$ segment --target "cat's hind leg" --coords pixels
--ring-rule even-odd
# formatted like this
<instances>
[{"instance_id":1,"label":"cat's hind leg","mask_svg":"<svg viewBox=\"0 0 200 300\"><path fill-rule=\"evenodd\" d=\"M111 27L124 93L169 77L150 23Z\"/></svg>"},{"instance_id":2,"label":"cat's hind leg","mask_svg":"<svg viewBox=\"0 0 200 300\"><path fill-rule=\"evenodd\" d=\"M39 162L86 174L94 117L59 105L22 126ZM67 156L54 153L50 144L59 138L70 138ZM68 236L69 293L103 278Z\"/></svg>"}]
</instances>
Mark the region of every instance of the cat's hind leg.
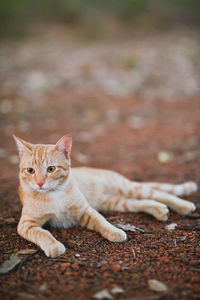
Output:
<instances>
[{"instance_id":1,"label":"cat's hind leg","mask_svg":"<svg viewBox=\"0 0 200 300\"><path fill-rule=\"evenodd\" d=\"M181 199L174 195L155 189L149 187L144 184L138 184L134 182L129 182L129 183L125 185L121 185L118 189L119 194L120 194L127 198L132 199L144 199L142 200L148 199L157 201L162 203L166 205L173 210L182 215L187 215L193 212L196 208L194 204L192 202Z\"/></svg>"},{"instance_id":2,"label":"cat's hind leg","mask_svg":"<svg viewBox=\"0 0 200 300\"><path fill-rule=\"evenodd\" d=\"M119 197L113 196L108 199L102 203L102 207L101 209L105 211L110 211L131 212L144 212L150 214L160 221L166 221L168 217L168 213L169 211L166 205L153 200L145 199L141 200L135 199L128 199L124 197Z\"/></svg>"},{"instance_id":3,"label":"cat's hind leg","mask_svg":"<svg viewBox=\"0 0 200 300\"><path fill-rule=\"evenodd\" d=\"M136 187L135 187L130 191L129 192L129 196L130 196L137 199L149 199L158 201L166 205L172 209L173 210L182 215L187 215L193 212L196 208L194 204L192 202L181 199L171 194L147 187L142 184Z\"/></svg>"},{"instance_id":4,"label":"cat's hind leg","mask_svg":"<svg viewBox=\"0 0 200 300\"><path fill-rule=\"evenodd\" d=\"M187 215L193 212L196 208L194 204L189 201L183 200L174 195L167 193L168 192L158 190L150 187L144 184L131 181L124 177L116 173L111 172L107 178L111 190L113 194L122 196L129 199L144 199L142 200L148 199L158 201L166 205L173 210L182 215ZM195 188L196 190L196 185Z\"/></svg>"},{"instance_id":5,"label":"cat's hind leg","mask_svg":"<svg viewBox=\"0 0 200 300\"><path fill-rule=\"evenodd\" d=\"M178 196L187 196L197 191L198 187L196 183L194 182L186 182L182 184L177 184L177 185L165 183L145 182L141 184L151 188L172 194Z\"/></svg>"}]
</instances>

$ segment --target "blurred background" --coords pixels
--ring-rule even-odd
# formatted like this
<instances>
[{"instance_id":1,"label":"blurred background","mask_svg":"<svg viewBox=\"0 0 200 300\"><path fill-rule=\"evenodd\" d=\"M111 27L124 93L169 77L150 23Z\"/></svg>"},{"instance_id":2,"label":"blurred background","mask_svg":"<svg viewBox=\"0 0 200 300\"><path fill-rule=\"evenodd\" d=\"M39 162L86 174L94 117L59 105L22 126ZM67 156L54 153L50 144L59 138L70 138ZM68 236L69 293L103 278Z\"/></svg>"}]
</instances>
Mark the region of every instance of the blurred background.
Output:
<instances>
[{"instance_id":1,"label":"blurred background","mask_svg":"<svg viewBox=\"0 0 200 300\"><path fill-rule=\"evenodd\" d=\"M26 0L0 0L0 197L1 259L6 261L12 252L17 253L19 249L33 248L33 245L19 238L16 228L21 212L17 190L18 180L18 154L12 133L32 143L55 143L63 135L70 132L73 138L72 157L72 166L88 166L115 170L133 180L142 181L155 181L177 183L193 180L200 184L200 47L200 0L194 0ZM105 216L147 229L148 235L131 234L126 244L111 245L96 234L78 227L69 230L55 229L52 234L68 247L66 259L47 260L42 254L37 254L34 260L32 255L24 257L17 272L13 271L2 277L2 295L6 294L6 299L35 299L39 294L39 299L61 299L69 295L68 299L92 299L98 290L118 286L124 288L123 295L112 296L127 298L140 296L144 299L163 296L163 294L149 294L147 279L156 278L167 284L170 288L166 298L176 297L180 299L196 299L199 295L199 248L198 238L200 202L198 193L190 198L198 207L194 219L186 219L170 211L169 222L177 222L179 229L167 233L163 223L144 214L130 214L110 213ZM108 264L116 260L119 272L112 271ZM103 271L97 259L102 262Z\"/></svg>"},{"instance_id":2,"label":"blurred background","mask_svg":"<svg viewBox=\"0 0 200 300\"><path fill-rule=\"evenodd\" d=\"M12 139L12 133L34 143L53 143L65 133L71 132L74 141L72 155L73 165L87 165L118 170L131 178L142 179L161 179L166 176L171 179L172 168L175 164L175 171L181 176L186 173L194 177L196 164L199 154L199 136L198 132L200 113L199 99L200 89L200 66L199 62L200 46L199 28L200 22L200 2L196 0L123 0L108 1L84 0L43 0L39 1L21 0L1 0L0 5L0 131L1 136L0 157L3 170L2 175L5 180L15 178L18 161L15 144ZM159 170L153 172L153 166Z\"/></svg>"}]
</instances>

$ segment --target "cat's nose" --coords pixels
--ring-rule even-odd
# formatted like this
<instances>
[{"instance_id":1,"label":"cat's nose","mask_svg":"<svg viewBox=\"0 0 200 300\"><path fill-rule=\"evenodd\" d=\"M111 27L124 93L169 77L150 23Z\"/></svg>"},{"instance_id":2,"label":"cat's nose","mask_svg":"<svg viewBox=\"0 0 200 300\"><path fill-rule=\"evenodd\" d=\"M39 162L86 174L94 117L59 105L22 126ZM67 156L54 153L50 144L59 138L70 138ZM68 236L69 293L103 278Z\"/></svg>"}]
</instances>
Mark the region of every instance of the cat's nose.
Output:
<instances>
[{"instance_id":1,"label":"cat's nose","mask_svg":"<svg viewBox=\"0 0 200 300\"><path fill-rule=\"evenodd\" d=\"M41 188L44 184L44 182L37 182L37 185Z\"/></svg>"}]
</instances>

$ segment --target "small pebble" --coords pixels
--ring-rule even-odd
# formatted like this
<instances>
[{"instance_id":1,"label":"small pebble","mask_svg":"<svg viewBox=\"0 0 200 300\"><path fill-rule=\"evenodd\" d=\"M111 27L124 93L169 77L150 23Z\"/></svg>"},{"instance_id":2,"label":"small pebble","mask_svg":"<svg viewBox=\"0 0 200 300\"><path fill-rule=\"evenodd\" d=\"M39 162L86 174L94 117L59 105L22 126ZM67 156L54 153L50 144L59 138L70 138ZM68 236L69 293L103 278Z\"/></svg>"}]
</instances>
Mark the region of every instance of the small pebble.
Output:
<instances>
[{"instance_id":1,"label":"small pebble","mask_svg":"<svg viewBox=\"0 0 200 300\"><path fill-rule=\"evenodd\" d=\"M119 287L115 287L111 289L111 293L113 294L117 294L122 293L125 291L121 288Z\"/></svg>"},{"instance_id":2,"label":"small pebble","mask_svg":"<svg viewBox=\"0 0 200 300\"><path fill-rule=\"evenodd\" d=\"M151 279L153 280L148 280L148 285L150 289L157 292L161 292L165 293L169 290L168 289L167 285L166 285L163 283L155 279Z\"/></svg>"},{"instance_id":3,"label":"small pebble","mask_svg":"<svg viewBox=\"0 0 200 300\"><path fill-rule=\"evenodd\" d=\"M112 270L115 272L119 272L121 270L121 266L118 264L115 264L111 265Z\"/></svg>"},{"instance_id":4,"label":"small pebble","mask_svg":"<svg viewBox=\"0 0 200 300\"><path fill-rule=\"evenodd\" d=\"M15 164L15 165L19 163L19 156L17 155L11 155L9 158L9 160L11 164Z\"/></svg>"},{"instance_id":5,"label":"small pebble","mask_svg":"<svg viewBox=\"0 0 200 300\"><path fill-rule=\"evenodd\" d=\"M76 270L77 269L79 268L79 265L77 264L72 264L71 267Z\"/></svg>"},{"instance_id":6,"label":"small pebble","mask_svg":"<svg viewBox=\"0 0 200 300\"><path fill-rule=\"evenodd\" d=\"M107 270L106 266L103 266L100 268L100 272L105 272Z\"/></svg>"},{"instance_id":7,"label":"small pebble","mask_svg":"<svg viewBox=\"0 0 200 300\"><path fill-rule=\"evenodd\" d=\"M62 263L61 266L61 271L65 271L66 269L69 265L69 263Z\"/></svg>"},{"instance_id":8,"label":"small pebble","mask_svg":"<svg viewBox=\"0 0 200 300\"><path fill-rule=\"evenodd\" d=\"M94 298L99 299L113 299L112 295L111 295L107 289L103 289L105 290L102 290L93 295Z\"/></svg>"},{"instance_id":9,"label":"small pebble","mask_svg":"<svg viewBox=\"0 0 200 300\"><path fill-rule=\"evenodd\" d=\"M166 231L167 230L174 230L178 225L176 223L172 223L165 226Z\"/></svg>"},{"instance_id":10,"label":"small pebble","mask_svg":"<svg viewBox=\"0 0 200 300\"><path fill-rule=\"evenodd\" d=\"M173 160L174 156L175 155L171 152L164 151L160 151L158 154L158 161L162 163L167 163Z\"/></svg>"},{"instance_id":11,"label":"small pebble","mask_svg":"<svg viewBox=\"0 0 200 300\"><path fill-rule=\"evenodd\" d=\"M12 110L13 106L12 101L8 99L5 99L1 101L0 104L0 112L4 114L6 114L10 112Z\"/></svg>"}]
</instances>

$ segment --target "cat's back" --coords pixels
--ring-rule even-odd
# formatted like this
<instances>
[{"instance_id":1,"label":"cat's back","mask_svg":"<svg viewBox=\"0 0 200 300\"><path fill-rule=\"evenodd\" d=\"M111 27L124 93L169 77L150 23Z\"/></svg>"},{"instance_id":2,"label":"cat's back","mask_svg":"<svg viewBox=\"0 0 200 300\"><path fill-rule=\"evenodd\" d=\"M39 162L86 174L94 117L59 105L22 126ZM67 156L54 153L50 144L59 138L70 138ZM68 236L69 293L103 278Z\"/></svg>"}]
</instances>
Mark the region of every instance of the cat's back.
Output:
<instances>
[{"instance_id":1,"label":"cat's back","mask_svg":"<svg viewBox=\"0 0 200 300\"><path fill-rule=\"evenodd\" d=\"M109 174L113 173L112 172L112 171L100 169L84 167L80 167L76 168L72 168L72 174L75 179L78 186L81 191L85 196L88 201L91 205L96 206L94 202L94 201L98 201L95 203L98 203L100 199L106 195L108 191L109 182Z\"/></svg>"},{"instance_id":2,"label":"cat's back","mask_svg":"<svg viewBox=\"0 0 200 300\"><path fill-rule=\"evenodd\" d=\"M91 186L95 187L95 185L105 185L106 183L106 173L110 171L108 171L100 169L85 167L79 167L75 168L72 168L72 174L78 184L78 185L85 186Z\"/></svg>"},{"instance_id":3,"label":"cat's back","mask_svg":"<svg viewBox=\"0 0 200 300\"><path fill-rule=\"evenodd\" d=\"M112 173L114 173L113 171L101 169L96 168L84 167L75 167L77 168L72 168L72 173L75 178L77 181L78 182L84 182L86 185L88 182L93 183L97 182L100 183L106 183L106 182Z\"/></svg>"}]
</instances>

